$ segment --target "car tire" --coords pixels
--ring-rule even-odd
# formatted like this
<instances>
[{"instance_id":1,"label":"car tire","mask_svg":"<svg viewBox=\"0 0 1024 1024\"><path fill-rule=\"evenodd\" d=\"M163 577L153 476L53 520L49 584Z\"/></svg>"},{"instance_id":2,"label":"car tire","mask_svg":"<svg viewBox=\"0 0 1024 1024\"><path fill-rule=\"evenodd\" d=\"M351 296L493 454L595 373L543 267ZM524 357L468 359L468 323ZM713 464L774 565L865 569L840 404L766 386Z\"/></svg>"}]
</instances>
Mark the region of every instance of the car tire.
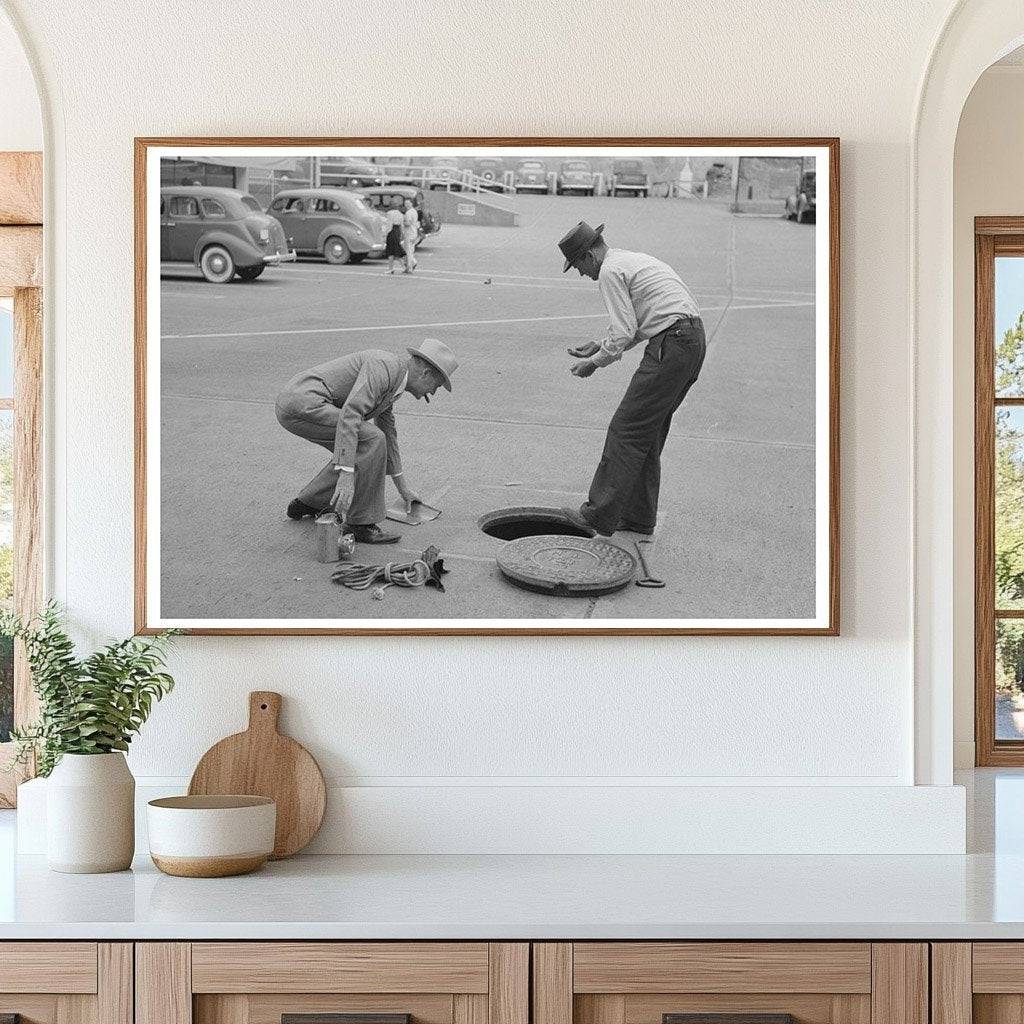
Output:
<instances>
[{"instance_id":1,"label":"car tire","mask_svg":"<svg viewBox=\"0 0 1024 1024\"><path fill-rule=\"evenodd\" d=\"M213 244L204 249L200 256L199 267L205 279L210 283L221 284L229 282L234 277L236 270L235 262L228 249L221 245Z\"/></svg>"},{"instance_id":2,"label":"car tire","mask_svg":"<svg viewBox=\"0 0 1024 1024\"><path fill-rule=\"evenodd\" d=\"M325 241L323 249L323 256L327 262L336 265L343 265L350 262L352 257L351 251L344 239L339 236L331 236Z\"/></svg>"},{"instance_id":3,"label":"car tire","mask_svg":"<svg viewBox=\"0 0 1024 1024\"><path fill-rule=\"evenodd\" d=\"M264 271L267 265L259 264L242 268L238 268L237 273L240 280L244 282L255 281Z\"/></svg>"}]
</instances>

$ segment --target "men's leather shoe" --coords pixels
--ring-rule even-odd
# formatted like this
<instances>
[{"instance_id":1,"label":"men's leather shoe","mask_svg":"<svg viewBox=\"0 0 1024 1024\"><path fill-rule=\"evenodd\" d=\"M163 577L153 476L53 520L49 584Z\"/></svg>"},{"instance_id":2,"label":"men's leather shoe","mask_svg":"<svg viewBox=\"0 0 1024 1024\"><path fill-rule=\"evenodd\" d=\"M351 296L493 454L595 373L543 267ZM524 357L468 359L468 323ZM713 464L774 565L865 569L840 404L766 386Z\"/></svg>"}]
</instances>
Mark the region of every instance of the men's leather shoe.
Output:
<instances>
[{"instance_id":1,"label":"men's leather shoe","mask_svg":"<svg viewBox=\"0 0 1024 1024\"><path fill-rule=\"evenodd\" d=\"M288 506L286 512L288 517L293 520L300 520L306 517L311 517L317 515L316 510L300 500L296 498L291 501Z\"/></svg>"},{"instance_id":2,"label":"men's leather shoe","mask_svg":"<svg viewBox=\"0 0 1024 1024\"><path fill-rule=\"evenodd\" d=\"M385 532L381 527L375 524L354 524L346 528L354 535L356 543L375 544L394 544L401 538L399 534Z\"/></svg>"},{"instance_id":3,"label":"men's leather shoe","mask_svg":"<svg viewBox=\"0 0 1024 1024\"><path fill-rule=\"evenodd\" d=\"M561 513L571 524L591 537L596 533L601 533L606 536L611 535L597 528L586 519L581 510L577 510L569 507L565 507L559 510Z\"/></svg>"}]
</instances>

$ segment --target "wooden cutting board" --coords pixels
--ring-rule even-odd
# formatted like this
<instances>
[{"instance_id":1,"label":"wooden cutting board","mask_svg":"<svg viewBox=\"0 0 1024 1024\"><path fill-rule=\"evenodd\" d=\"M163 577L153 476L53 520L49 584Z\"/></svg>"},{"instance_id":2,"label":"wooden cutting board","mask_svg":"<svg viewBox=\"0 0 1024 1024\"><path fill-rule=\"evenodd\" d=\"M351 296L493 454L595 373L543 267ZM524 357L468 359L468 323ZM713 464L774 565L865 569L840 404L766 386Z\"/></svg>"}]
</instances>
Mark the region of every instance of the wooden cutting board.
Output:
<instances>
[{"instance_id":1,"label":"wooden cutting board","mask_svg":"<svg viewBox=\"0 0 1024 1024\"><path fill-rule=\"evenodd\" d=\"M229 736L215 744L200 760L193 774L188 791L190 795L233 794L255 795L273 798L277 805L277 820L273 860L288 857L303 849L318 832L325 812L326 792L323 776L315 759L296 740L278 733L278 721L282 703L281 694L259 690L249 694L249 723L246 731Z\"/></svg>"}]
</instances>

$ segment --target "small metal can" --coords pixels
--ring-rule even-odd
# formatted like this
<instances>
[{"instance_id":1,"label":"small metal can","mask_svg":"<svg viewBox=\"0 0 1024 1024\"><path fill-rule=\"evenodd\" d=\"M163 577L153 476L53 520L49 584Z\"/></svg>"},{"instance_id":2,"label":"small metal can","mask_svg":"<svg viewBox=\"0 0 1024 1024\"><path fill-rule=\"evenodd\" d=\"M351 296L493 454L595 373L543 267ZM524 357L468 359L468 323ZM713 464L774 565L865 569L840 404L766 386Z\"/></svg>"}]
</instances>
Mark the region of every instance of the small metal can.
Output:
<instances>
[{"instance_id":1,"label":"small metal can","mask_svg":"<svg viewBox=\"0 0 1024 1024\"><path fill-rule=\"evenodd\" d=\"M333 511L319 513L314 522L314 556L316 560L323 563L335 562L341 559L342 524L340 517Z\"/></svg>"}]
</instances>

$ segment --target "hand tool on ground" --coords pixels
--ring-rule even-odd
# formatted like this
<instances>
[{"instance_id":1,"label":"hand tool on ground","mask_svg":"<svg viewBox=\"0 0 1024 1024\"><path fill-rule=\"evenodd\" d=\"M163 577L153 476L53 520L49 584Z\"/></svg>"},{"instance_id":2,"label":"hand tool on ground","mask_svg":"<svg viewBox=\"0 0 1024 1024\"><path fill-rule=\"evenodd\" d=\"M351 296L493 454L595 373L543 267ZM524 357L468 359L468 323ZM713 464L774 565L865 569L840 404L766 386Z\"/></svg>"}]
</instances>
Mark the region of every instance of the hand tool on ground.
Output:
<instances>
[{"instance_id":1,"label":"hand tool on ground","mask_svg":"<svg viewBox=\"0 0 1024 1024\"><path fill-rule=\"evenodd\" d=\"M637 552L643 572L643 576L635 580L635 584L640 587L657 588L661 588L665 587L665 582L658 578L652 576L642 549L638 542L634 541L634 546Z\"/></svg>"},{"instance_id":2,"label":"hand tool on ground","mask_svg":"<svg viewBox=\"0 0 1024 1024\"><path fill-rule=\"evenodd\" d=\"M247 730L222 739L201 758L192 776L188 791L189 795L209 795L222 794L262 796L272 798L278 806L273 860L290 856L305 847L318 831L325 812L326 792L323 776L314 758L296 741L278 732L278 718L282 703L281 694L264 691L249 693L249 721Z\"/></svg>"},{"instance_id":3,"label":"hand tool on ground","mask_svg":"<svg viewBox=\"0 0 1024 1024\"><path fill-rule=\"evenodd\" d=\"M402 507L387 508L386 513L386 518L391 520L409 525L419 525L425 522L430 522L438 518L441 514L441 510L424 502L418 500L411 503L411 508L407 511Z\"/></svg>"}]
</instances>

